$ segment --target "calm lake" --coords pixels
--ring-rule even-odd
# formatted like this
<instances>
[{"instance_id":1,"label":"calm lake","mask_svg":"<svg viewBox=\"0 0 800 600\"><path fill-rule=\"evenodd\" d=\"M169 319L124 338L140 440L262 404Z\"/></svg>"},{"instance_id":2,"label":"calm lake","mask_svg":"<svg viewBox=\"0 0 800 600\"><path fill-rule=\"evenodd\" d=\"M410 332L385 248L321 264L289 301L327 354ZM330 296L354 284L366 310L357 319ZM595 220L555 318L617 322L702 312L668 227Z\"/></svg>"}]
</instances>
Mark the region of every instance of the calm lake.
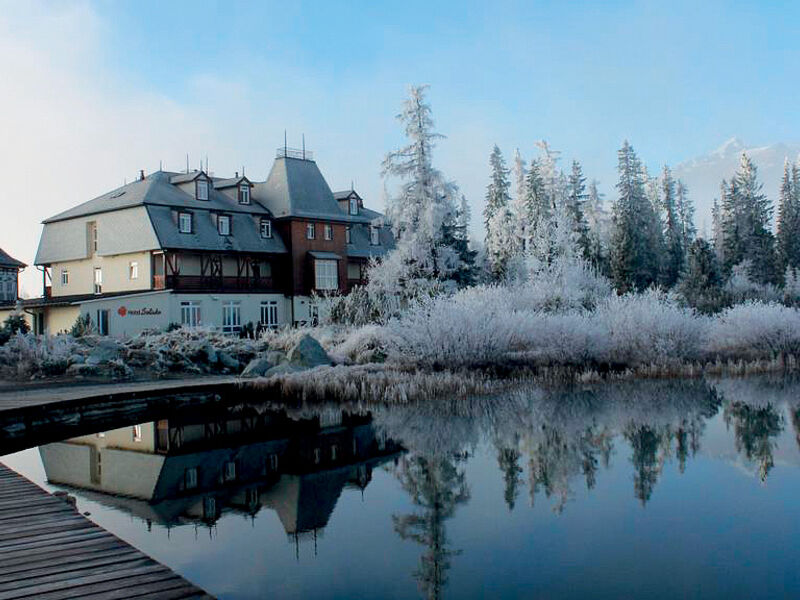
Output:
<instances>
[{"instance_id":1,"label":"calm lake","mask_svg":"<svg viewBox=\"0 0 800 600\"><path fill-rule=\"evenodd\" d=\"M2 462L50 490L66 489L91 519L219 598L619 598L779 598L800 596L800 383L759 378L715 381L637 382L575 387L559 391L521 390L497 398L439 399L412 405L282 405L275 401L238 403L233 395L201 409L174 411L139 425L110 423L101 431L3 456Z\"/></svg>"}]
</instances>

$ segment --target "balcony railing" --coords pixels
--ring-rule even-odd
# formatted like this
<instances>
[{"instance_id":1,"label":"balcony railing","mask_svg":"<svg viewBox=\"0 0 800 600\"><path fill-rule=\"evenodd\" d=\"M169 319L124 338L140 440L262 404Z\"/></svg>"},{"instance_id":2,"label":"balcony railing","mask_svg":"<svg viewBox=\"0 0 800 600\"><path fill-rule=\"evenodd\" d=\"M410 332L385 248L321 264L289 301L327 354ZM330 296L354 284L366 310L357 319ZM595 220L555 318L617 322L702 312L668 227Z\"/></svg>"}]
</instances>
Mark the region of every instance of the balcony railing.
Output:
<instances>
[{"instance_id":1,"label":"balcony railing","mask_svg":"<svg viewBox=\"0 0 800 600\"><path fill-rule=\"evenodd\" d=\"M168 275L164 284L170 289L189 291L203 291L207 290L222 291L275 291L273 277L262 277L258 278L229 276L223 277L177 275Z\"/></svg>"},{"instance_id":2,"label":"balcony railing","mask_svg":"<svg viewBox=\"0 0 800 600\"><path fill-rule=\"evenodd\" d=\"M276 158L292 158L306 160L314 160L313 152L303 149L292 148L283 146L276 149Z\"/></svg>"}]
</instances>

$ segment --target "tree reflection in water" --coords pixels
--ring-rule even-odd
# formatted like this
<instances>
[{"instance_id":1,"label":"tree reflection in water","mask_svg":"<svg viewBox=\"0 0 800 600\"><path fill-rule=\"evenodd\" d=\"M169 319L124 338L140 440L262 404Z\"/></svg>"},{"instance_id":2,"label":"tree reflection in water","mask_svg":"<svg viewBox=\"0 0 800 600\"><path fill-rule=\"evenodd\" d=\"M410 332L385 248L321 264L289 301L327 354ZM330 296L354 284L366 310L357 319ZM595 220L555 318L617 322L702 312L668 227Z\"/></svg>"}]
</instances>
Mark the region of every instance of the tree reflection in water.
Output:
<instances>
[{"instance_id":1,"label":"tree reflection in water","mask_svg":"<svg viewBox=\"0 0 800 600\"><path fill-rule=\"evenodd\" d=\"M736 448L738 452L743 453L746 459L757 464L761 481L765 482L769 473L774 465L773 450L775 443L772 438L776 437L783 431L784 425L783 418L772 404L761 406L755 406L736 401L725 404L723 415L726 423L733 426Z\"/></svg>"}]
</instances>

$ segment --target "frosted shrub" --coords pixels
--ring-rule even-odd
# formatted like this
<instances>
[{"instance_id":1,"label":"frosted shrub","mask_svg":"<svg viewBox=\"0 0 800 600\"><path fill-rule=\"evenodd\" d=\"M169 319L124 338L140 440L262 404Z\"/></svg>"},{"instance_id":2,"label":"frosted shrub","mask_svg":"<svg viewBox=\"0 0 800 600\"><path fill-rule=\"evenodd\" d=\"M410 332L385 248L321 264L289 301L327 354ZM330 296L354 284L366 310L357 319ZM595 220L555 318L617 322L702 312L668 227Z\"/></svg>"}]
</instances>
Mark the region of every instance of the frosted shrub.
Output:
<instances>
[{"instance_id":1,"label":"frosted shrub","mask_svg":"<svg viewBox=\"0 0 800 600\"><path fill-rule=\"evenodd\" d=\"M379 362L385 358L387 342L385 328L375 325L366 325L353 332L341 343L331 348L331 354L333 358L346 359L358 363Z\"/></svg>"},{"instance_id":2,"label":"frosted shrub","mask_svg":"<svg viewBox=\"0 0 800 600\"><path fill-rule=\"evenodd\" d=\"M562 261L529 275L528 281L513 287L509 290L513 300L513 309L534 311L543 310L550 311L563 311L577 309L593 309L601 300L610 296L612 291L609 281L598 273L584 260Z\"/></svg>"},{"instance_id":3,"label":"frosted shrub","mask_svg":"<svg viewBox=\"0 0 800 600\"><path fill-rule=\"evenodd\" d=\"M414 305L401 317L393 320L386 326L388 337L388 350L391 356L400 361L420 362L431 365L463 366L493 363L516 345L518 326L524 317L519 313L509 310L509 291L492 286L486 287L481 286L464 290L449 297L441 297Z\"/></svg>"},{"instance_id":4,"label":"frosted shrub","mask_svg":"<svg viewBox=\"0 0 800 600\"><path fill-rule=\"evenodd\" d=\"M784 303L790 306L800 306L800 274L796 268L787 267L785 275L784 294Z\"/></svg>"},{"instance_id":5,"label":"frosted shrub","mask_svg":"<svg viewBox=\"0 0 800 600\"><path fill-rule=\"evenodd\" d=\"M697 314L692 310L679 306L675 299L653 290L644 293L610 297L599 305L592 318L607 327L607 362L627 365L662 364L686 360L694 360L701 357L707 333L708 319Z\"/></svg>"},{"instance_id":6,"label":"frosted shrub","mask_svg":"<svg viewBox=\"0 0 800 600\"><path fill-rule=\"evenodd\" d=\"M726 310L715 319L711 328L709 339L709 351L725 358L776 357L782 354L800 354L800 310L777 304L766 304L750 301Z\"/></svg>"},{"instance_id":7,"label":"frosted shrub","mask_svg":"<svg viewBox=\"0 0 800 600\"><path fill-rule=\"evenodd\" d=\"M731 303L737 304L751 300L755 300L763 302L778 302L782 300L783 296L778 288L770 284L761 284L752 280L749 274L752 268L749 261L744 261L733 267L730 277L723 289L730 299Z\"/></svg>"},{"instance_id":8,"label":"frosted shrub","mask_svg":"<svg viewBox=\"0 0 800 600\"><path fill-rule=\"evenodd\" d=\"M20 378L26 378L32 376L57 375L64 373L69 365L69 359L76 347L75 340L69 336L57 336L51 337L17 333L0 350L0 365L5 376Z\"/></svg>"}]
</instances>

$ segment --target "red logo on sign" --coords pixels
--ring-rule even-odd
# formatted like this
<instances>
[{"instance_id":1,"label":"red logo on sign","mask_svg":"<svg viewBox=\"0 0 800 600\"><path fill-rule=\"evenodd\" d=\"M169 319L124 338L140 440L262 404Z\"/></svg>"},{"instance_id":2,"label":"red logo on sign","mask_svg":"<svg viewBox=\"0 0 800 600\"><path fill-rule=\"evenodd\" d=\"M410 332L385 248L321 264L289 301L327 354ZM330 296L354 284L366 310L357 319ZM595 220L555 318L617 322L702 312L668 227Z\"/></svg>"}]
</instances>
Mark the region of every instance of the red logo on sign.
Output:
<instances>
[{"instance_id":1,"label":"red logo on sign","mask_svg":"<svg viewBox=\"0 0 800 600\"><path fill-rule=\"evenodd\" d=\"M118 314L122 317L126 316L127 312L127 310L125 306L121 306L118 310Z\"/></svg>"}]
</instances>

